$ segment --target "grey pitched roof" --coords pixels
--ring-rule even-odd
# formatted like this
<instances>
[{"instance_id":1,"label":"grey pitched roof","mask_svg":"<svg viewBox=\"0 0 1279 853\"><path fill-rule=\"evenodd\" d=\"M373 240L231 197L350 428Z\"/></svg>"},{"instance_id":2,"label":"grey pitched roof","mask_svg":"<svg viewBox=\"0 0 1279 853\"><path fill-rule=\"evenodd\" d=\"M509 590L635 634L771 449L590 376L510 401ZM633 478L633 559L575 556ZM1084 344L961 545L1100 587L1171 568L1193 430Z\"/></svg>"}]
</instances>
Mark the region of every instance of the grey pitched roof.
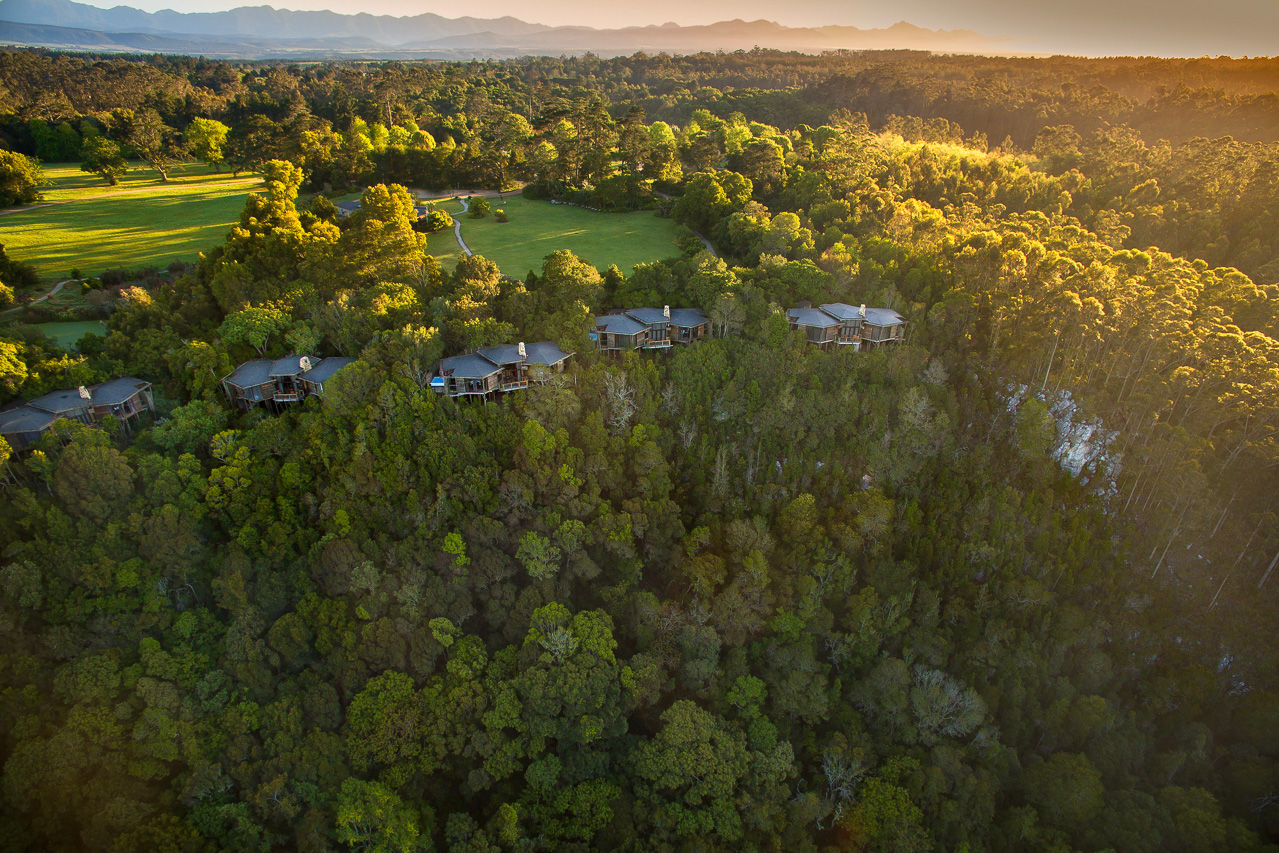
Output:
<instances>
[{"instance_id":1,"label":"grey pitched roof","mask_svg":"<svg viewBox=\"0 0 1279 853\"><path fill-rule=\"evenodd\" d=\"M27 405L55 414L86 408L91 401L82 397L78 389L64 389L51 392L28 402Z\"/></svg>"},{"instance_id":2,"label":"grey pitched roof","mask_svg":"<svg viewBox=\"0 0 1279 853\"><path fill-rule=\"evenodd\" d=\"M803 326L824 328L839 325L841 321L819 309L811 308L793 308L787 312L790 319Z\"/></svg>"},{"instance_id":3,"label":"grey pitched roof","mask_svg":"<svg viewBox=\"0 0 1279 853\"><path fill-rule=\"evenodd\" d=\"M884 308L867 308L866 324L881 326L903 325L906 321L896 310Z\"/></svg>"},{"instance_id":4,"label":"grey pitched roof","mask_svg":"<svg viewBox=\"0 0 1279 853\"><path fill-rule=\"evenodd\" d=\"M440 372L451 371L454 378L482 378L490 375L500 370L499 366L479 354L466 354L443 359L440 363Z\"/></svg>"},{"instance_id":5,"label":"grey pitched roof","mask_svg":"<svg viewBox=\"0 0 1279 853\"><path fill-rule=\"evenodd\" d=\"M624 314L613 314L593 318L597 328L602 326L608 333L627 335L634 335L646 329L644 324Z\"/></svg>"},{"instance_id":6,"label":"grey pitched roof","mask_svg":"<svg viewBox=\"0 0 1279 853\"><path fill-rule=\"evenodd\" d=\"M273 362L268 359L257 359L242 364L222 380L238 388L247 388L262 385L271 382L270 372Z\"/></svg>"},{"instance_id":7,"label":"grey pitched roof","mask_svg":"<svg viewBox=\"0 0 1279 853\"><path fill-rule=\"evenodd\" d=\"M91 402L93 406L118 405L123 403L148 387L152 384L134 377L121 377L95 386L90 389L92 397Z\"/></svg>"},{"instance_id":8,"label":"grey pitched roof","mask_svg":"<svg viewBox=\"0 0 1279 853\"><path fill-rule=\"evenodd\" d=\"M355 358L343 357L331 357L312 362L312 368L300 374L299 378L306 381L322 384L343 368L354 362Z\"/></svg>"},{"instance_id":9,"label":"grey pitched roof","mask_svg":"<svg viewBox=\"0 0 1279 853\"><path fill-rule=\"evenodd\" d=\"M709 323L709 318L704 312L699 309L693 308L679 308L671 310L671 324L683 327L690 327Z\"/></svg>"},{"instance_id":10,"label":"grey pitched roof","mask_svg":"<svg viewBox=\"0 0 1279 853\"><path fill-rule=\"evenodd\" d=\"M478 349L476 353L497 365L517 364L525 360L520 356L517 344L501 344Z\"/></svg>"},{"instance_id":11,"label":"grey pitched roof","mask_svg":"<svg viewBox=\"0 0 1279 853\"><path fill-rule=\"evenodd\" d=\"M28 404L0 412L0 434L11 434L35 432L47 429L57 419L58 415L35 408Z\"/></svg>"},{"instance_id":12,"label":"grey pitched roof","mask_svg":"<svg viewBox=\"0 0 1279 853\"><path fill-rule=\"evenodd\" d=\"M306 356L290 355L277 359L270 363L269 376L273 377L280 376L296 376L305 371L300 360Z\"/></svg>"},{"instance_id":13,"label":"grey pitched roof","mask_svg":"<svg viewBox=\"0 0 1279 853\"><path fill-rule=\"evenodd\" d=\"M861 317L860 308L856 306L849 305L845 303L828 303L820 306L820 310L841 320L857 319Z\"/></svg>"},{"instance_id":14,"label":"grey pitched roof","mask_svg":"<svg viewBox=\"0 0 1279 853\"><path fill-rule=\"evenodd\" d=\"M529 363L551 366L570 357L572 354L566 352L555 343L548 341L543 341L525 345Z\"/></svg>"},{"instance_id":15,"label":"grey pitched roof","mask_svg":"<svg viewBox=\"0 0 1279 853\"><path fill-rule=\"evenodd\" d=\"M670 322L664 314L662 309L646 307L626 309L625 314L633 319L638 321L646 325L652 325Z\"/></svg>"}]
</instances>

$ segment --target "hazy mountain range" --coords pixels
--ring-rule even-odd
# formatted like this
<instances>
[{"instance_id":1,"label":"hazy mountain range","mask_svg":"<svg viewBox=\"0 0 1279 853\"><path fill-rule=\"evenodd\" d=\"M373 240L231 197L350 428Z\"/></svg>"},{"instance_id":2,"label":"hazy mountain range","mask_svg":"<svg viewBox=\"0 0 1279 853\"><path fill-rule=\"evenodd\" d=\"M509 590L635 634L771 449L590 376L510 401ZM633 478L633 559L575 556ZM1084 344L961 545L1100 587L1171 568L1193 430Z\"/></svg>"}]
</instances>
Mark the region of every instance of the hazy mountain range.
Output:
<instances>
[{"instance_id":1,"label":"hazy mountain range","mask_svg":"<svg viewBox=\"0 0 1279 853\"><path fill-rule=\"evenodd\" d=\"M226 58L334 58L500 58L534 54L571 54L628 55L638 51L683 53L763 47L810 52L838 49L914 49L953 53L1007 53L1009 40L989 37L969 30L928 30L903 22L881 29L830 26L813 28L786 27L770 21L727 21L704 26L666 25L615 29L543 26L508 17L488 19L465 17L452 19L429 13L408 17L362 14L348 15L327 11L288 11L261 5L211 13L148 12L125 6L104 9L64 0L0 0L0 43L84 50L198 54Z\"/></svg>"}]
</instances>

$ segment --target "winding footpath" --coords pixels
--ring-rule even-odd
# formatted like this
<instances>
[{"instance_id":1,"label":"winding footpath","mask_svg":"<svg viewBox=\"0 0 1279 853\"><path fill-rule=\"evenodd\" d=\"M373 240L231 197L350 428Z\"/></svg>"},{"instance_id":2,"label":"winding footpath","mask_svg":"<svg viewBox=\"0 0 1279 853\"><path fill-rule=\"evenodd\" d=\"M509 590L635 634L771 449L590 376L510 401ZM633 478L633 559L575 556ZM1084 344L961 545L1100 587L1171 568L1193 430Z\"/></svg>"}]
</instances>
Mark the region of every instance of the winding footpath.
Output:
<instances>
[{"instance_id":1,"label":"winding footpath","mask_svg":"<svg viewBox=\"0 0 1279 853\"><path fill-rule=\"evenodd\" d=\"M431 196L421 190L415 190L414 193L419 201L432 202L450 200L456 200L462 205L462 213L469 212L468 198L476 197L500 199L518 194L519 190L503 192L492 190L486 190L470 191L466 198L460 195L448 196ZM469 257L474 254L462 237L460 216L453 216L453 224L456 241L464 253Z\"/></svg>"},{"instance_id":2,"label":"winding footpath","mask_svg":"<svg viewBox=\"0 0 1279 853\"><path fill-rule=\"evenodd\" d=\"M51 290L43 295L32 300L28 305L35 304L46 300L60 293L64 286L69 283L81 281L78 279L67 279L56 283Z\"/></svg>"},{"instance_id":3,"label":"winding footpath","mask_svg":"<svg viewBox=\"0 0 1279 853\"><path fill-rule=\"evenodd\" d=\"M690 228L692 233L704 246L713 257L719 258L720 256L708 238L699 232ZM655 190L652 190L655 194L667 200L672 200L672 196L666 193Z\"/></svg>"},{"instance_id":4,"label":"winding footpath","mask_svg":"<svg viewBox=\"0 0 1279 853\"><path fill-rule=\"evenodd\" d=\"M454 229L457 242L467 256L472 256L473 253L463 239L461 232L461 224L460 217L454 217ZM459 197L458 200L461 204L463 208L463 214L469 211L468 201Z\"/></svg>"},{"instance_id":5,"label":"winding footpath","mask_svg":"<svg viewBox=\"0 0 1279 853\"><path fill-rule=\"evenodd\" d=\"M66 279L55 284L51 290L44 294L31 300L30 302L15 306L0 312L0 314L6 314L18 311L46 300L60 293L66 284L82 282L84 279Z\"/></svg>"},{"instance_id":6,"label":"winding footpath","mask_svg":"<svg viewBox=\"0 0 1279 853\"><path fill-rule=\"evenodd\" d=\"M690 229L695 237L704 245L707 250L713 257L718 258L720 257L718 253L708 238L707 238L699 232Z\"/></svg>"}]
</instances>

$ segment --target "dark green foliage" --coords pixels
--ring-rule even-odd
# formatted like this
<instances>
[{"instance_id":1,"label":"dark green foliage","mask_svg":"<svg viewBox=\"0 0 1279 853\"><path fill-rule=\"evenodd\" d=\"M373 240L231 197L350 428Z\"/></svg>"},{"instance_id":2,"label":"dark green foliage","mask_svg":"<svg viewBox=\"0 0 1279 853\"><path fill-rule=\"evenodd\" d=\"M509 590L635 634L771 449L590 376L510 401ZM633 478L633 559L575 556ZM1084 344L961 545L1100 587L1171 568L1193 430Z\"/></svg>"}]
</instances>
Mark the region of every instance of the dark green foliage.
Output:
<instances>
[{"instance_id":1,"label":"dark green foliage","mask_svg":"<svg viewBox=\"0 0 1279 853\"><path fill-rule=\"evenodd\" d=\"M21 154L0 149L0 207L31 204L41 200L40 188L44 182L39 161Z\"/></svg>"},{"instance_id":2,"label":"dark green foliage","mask_svg":"<svg viewBox=\"0 0 1279 853\"><path fill-rule=\"evenodd\" d=\"M62 422L24 457L0 456L0 835L13 850L1102 850L1259 850L1279 837L1276 717L1273 612L1277 298L1273 284L1192 257L1267 269L1265 228L1241 212L1266 209L1272 138L1148 148L1121 120L1156 129L1200 109L1160 94L1144 112L1105 87L1030 88L982 78L992 66L1023 82L1065 61L842 55L817 60L762 52L749 55L374 65L248 66L173 58L92 60L0 52L0 82L28 99L16 69L38 68L82 110L115 115L113 130L141 147L194 124L183 86L196 86L228 128L226 161L266 178L224 243L172 280L123 291L101 344L65 355L32 327L8 326L0 339L0 391L6 401L132 372L156 383L162 418L131 435ZM544 194L619 207L649 203L651 188L681 191L670 213L716 245L622 275L556 251L523 283L470 256L445 275L427 253L408 186L501 186L522 179ZM488 344L549 339L575 353L570 369L485 406L437 397L429 382L439 358ZM239 360L302 353L356 358L306 403L242 413L223 405L220 381ZM676 351L600 358L586 334L597 311L649 305L705 309L712 335ZM895 307L909 318L909 343L822 352L790 328L783 310L804 300ZM298 213L300 187L362 183L376 176L351 217L320 200ZM1103 62L1072 70L1079 80L1114 82L1189 65ZM100 64L152 94L72 87ZM1255 244L1204 246L1226 210ZM1035 159L995 151L963 131L1010 133ZM1197 65L1266 77L1266 63ZM1246 123L1254 97L1238 95L1227 118ZM1100 135L1083 114L1115 118Z\"/></svg>"},{"instance_id":3,"label":"dark green foliage","mask_svg":"<svg viewBox=\"0 0 1279 853\"><path fill-rule=\"evenodd\" d=\"M116 142L106 137L98 135L86 139L84 143L84 161L81 166L82 171L99 175L111 186L117 185L121 176L127 171L127 164L120 147Z\"/></svg>"}]
</instances>

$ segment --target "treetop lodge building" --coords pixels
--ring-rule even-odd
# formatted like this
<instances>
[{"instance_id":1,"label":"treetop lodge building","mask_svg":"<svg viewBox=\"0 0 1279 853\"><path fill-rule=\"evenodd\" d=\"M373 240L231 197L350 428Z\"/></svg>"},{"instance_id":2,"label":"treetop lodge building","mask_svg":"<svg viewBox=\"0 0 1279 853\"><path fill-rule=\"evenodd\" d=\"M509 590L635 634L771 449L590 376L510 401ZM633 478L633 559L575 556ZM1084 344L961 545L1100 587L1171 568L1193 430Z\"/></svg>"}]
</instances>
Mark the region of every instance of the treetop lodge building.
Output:
<instances>
[{"instance_id":1,"label":"treetop lodge building","mask_svg":"<svg viewBox=\"0 0 1279 853\"><path fill-rule=\"evenodd\" d=\"M155 414L150 382L126 376L95 385L54 391L27 402L15 405L0 412L0 433L16 453L27 450L60 419L68 419L88 425L101 425L110 416L129 434L143 416Z\"/></svg>"},{"instance_id":2,"label":"treetop lodge building","mask_svg":"<svg viewBox=\"0 0 1279 853\"><path fill-rule=\"evenodd\" d=\"M601 352L613 353L631 350L669 349L673 344L689 344L709 334L710 319L702 310L693 308L664 308L634 308L594 317L594 329L589 335Z\"/></svg>"},{"instance_id":3,"label":"treetop lodge building","mask_svg":"<svg viewBox=\"0 0 1279 853\"><path fill-rule=\"evenodd\" d=\"M904 339L906 321L896 310L885 308L869 308L864 304L855 307L844 303L829 303L816 307L806 304L788 310L787 314L791 329L803 331L808 342L825 349L837 346L850 346L855 350L870 349L883 344L899 342Z\"/></svg>"},{"instance_id":4,"label":"treetop lodge building","mask_svg":"<svg viewBox=\"0 0 1279 853\"><path fill-rule=\"evenodd\" d=\"M340 370L353 362L353 357L312 358L307 356L290 355L276 359L258 359L243 363L221 381L229 402L242 411L247 411L258 405L264 404L277 411L283 406L300 401L309 396L323 397L324 383Z\"/></svg>"},{"instance_id":5,"label":"treetop lodge building","mask_svg":"<svg viewBox=\"0 0 1279 853\"><path fill-rule=\"evenodd\" d=\"M122 377L92 386L55 391L0 411L0 432L16 453L29 449L60 417L96 426L113 416L128 434L143 416L155 413L150 383L134 377ZM442 359L434 370L429 384L433 392L451 398L486 398L530 387L530 383L544 383L564 370L573 355L549 340L531 343L501 344ZM274 412L310 397L323 397L326 382L356 359L345 357L314 358L309 356L290 355L246 361L221 380L229 403L242 412L263 404ZM687 345L710 335L710 318L698 308L629 308L594 317L589 337L600 352L614 354L626 351L668 350L677 345ZM858 350L903 341L907 321L894 309L828 303L815 307L805 303L786 312L791 329L803 332L809 342L823 349L846 346Z\"/></svg>"},{"instance_id":6,"label":"treetop lodge building","mask_svg":"<svg viewBox=\"0 0 1279 853\"><path fill-rule=\"evenodd\" d=\"M432 390L447 397L458 398L487 398L494 394L526 389L531 382L544 383L553 375L561 373L574 354L565 351L554 342L542 341L533 343L503 344L480 348L473 352L442 359L431 382Z\"/></svg>"}]
</instances>

